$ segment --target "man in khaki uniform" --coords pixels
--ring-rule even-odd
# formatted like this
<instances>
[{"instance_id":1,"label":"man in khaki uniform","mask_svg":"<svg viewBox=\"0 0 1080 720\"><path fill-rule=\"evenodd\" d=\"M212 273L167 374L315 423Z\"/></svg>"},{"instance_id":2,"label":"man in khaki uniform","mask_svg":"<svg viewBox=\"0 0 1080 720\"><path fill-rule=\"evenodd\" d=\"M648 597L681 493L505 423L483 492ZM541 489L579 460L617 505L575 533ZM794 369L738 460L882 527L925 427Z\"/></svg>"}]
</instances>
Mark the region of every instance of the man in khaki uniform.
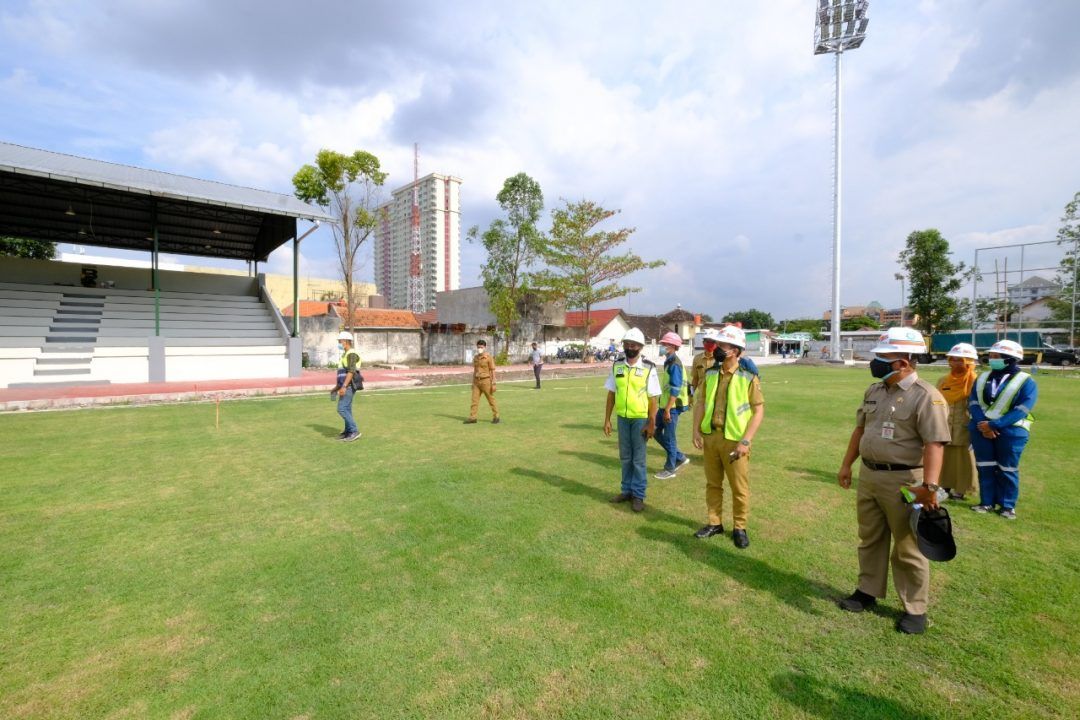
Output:
<instances>
[{"instance_id":1,"label":"man in khaki uniform","mask_svg":"<svg viewBox=\"0 0 1080 720\"><path fill-rule=\"evenodd\" d=\"M922 554L910 526L910 507L905 503L900 489L906 487L925 508L933 509L938 506L937 491L945 444L950 440L948 405L937 388L917 377L914 357L926 352L922 334L910 328L892 328L879 339L870 368L877 381L866 392L837 478L842 489L851 487L853 462L862 456L857 493L857 513L860 542L858 551L860 572L856 592L839 603L842 609L858 613L876 604L876 599L885 598L892 540L891 562L894 584L905 612L897 623L897 630L914 635L925 631L929 583L929 561Z\"/></svg>"},{"instance_id":2,"label":"man in khaki uniform","mask_svg":"<svg viewBox=\"0 0 1080 720\"><path fill-rule=\"evenodd\" d=\"M487 400L493 415L493 424L497 424L501 421L494 395L496 391L495 366L494 359L486 351L486 342L483 338L477 341L476 352L473 359L473 366L474 374L473 378L471 406L469 418L463 422L467 424L476 424L480 398L482 394Z\"/></svg>"},{"instance_id":3,"label":"man in khaki uniform","mask_svg":"<svg viewBox=\"0 0 1080 720\"><path fill-rule=\"evenodd\" d=\"M703 351L693 356L689 382L690 400L689 404L693 407L696 392L698 386L704 378L705 371L714 364L712 352L716 345L718 331L712 327L704 331L702 341Z\"/></svg>"},{"instance_id":4,"label":"man in khaki uniform","mask_svg":"<svg viewBox=\"0 0 1080 720\"><path fill-rule=\"evenodd\" d=\"M723 533L723 481L726 476L731 489L733 524L732 539L737 548L743 549L749 545L747 526L749 507L749 455L753 439L764 417L764 401L758 377L740 365L740 357L745 345L745 336L742 330L731 325L718 331L716 347L712 350L715 366L706 370L695 394L699 398L694 407L693 444L702 451L706 477L706 500L709 522L694 534L702 540Z\"/></svg>"}]
</instances>

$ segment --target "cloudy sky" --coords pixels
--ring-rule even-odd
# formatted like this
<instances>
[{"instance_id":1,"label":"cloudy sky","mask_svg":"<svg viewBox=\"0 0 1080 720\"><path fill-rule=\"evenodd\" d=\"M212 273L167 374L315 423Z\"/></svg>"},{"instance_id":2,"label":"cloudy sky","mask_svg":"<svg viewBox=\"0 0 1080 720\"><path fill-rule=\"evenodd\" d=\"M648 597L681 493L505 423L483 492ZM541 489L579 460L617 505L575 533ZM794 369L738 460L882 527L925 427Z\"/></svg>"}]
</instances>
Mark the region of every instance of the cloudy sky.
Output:
<instances>
[{"instance_id":1,"label":"cloudy sky","mask_svg":"<svg viewBox=\"0 0 1080 720\"><path fill-rule=\"evenodd\" d=\"M755 306L779 318L817 316L831 303L833 58L812 55L814 0L639 2L359 2L311 0L303 4L240 0L3 0L0 11L0 140L289 193L291 175L321 148L373 151L390 173L389 189L411 180L412 143L421 144L421 170L463 177L462 226L485 225L498 215L494 197L505 178L523 170L540 182L549 206L584 197L621 210L617 224L634 228L633 251L669 264L630 279L643 290L620 304L636 312L666 311L676 305L716 315ZM844 58L844 123L843 304L899 304L896 257L910 231L935 226L949 239L958 258L970 262L976 247L1053 240L1064 205L1080 188L1080 3L1073 0L873 0L868 41ZM321 229L301 249L305 274L333 276L332 239ZM483 252L462 239L462 286L476 285ZM1053 264L1057 249L1026 250L1026 267ZM1019 252L986 254L991 272L994 258L1018 269ZM288 247L273 256L272 268L292 268Z\"/></svg>"}]
</instances>

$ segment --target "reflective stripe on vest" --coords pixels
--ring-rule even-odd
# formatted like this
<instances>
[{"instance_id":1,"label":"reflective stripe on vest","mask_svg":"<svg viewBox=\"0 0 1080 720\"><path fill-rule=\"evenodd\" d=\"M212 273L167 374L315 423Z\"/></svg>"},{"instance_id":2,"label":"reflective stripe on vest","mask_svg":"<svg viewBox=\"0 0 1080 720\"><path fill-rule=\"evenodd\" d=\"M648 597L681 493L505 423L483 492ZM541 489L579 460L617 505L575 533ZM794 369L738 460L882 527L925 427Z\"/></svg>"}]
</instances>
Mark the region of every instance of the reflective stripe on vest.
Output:
<instances>
[{"instance_id":1,"label":"reflective stripe on vest","mask_svg":"<svg viewBox=\"0 0 1080 720\"><path fill-rule=\"evenodd\" d=\"M661 386L661 394L659 405L661 409L666 408L670 398L670 382L666 363L659 371L659 378ZM676 407L686 407L689 401L688 384L688 380L684 369L683 376L683 380L677 399ZM682 367L681 361L676 358L675 363Z\"/></svg>"},{"instance_id":2,"label":"reflective stripe on vest","mask_svg":"<svg viewBox=\"0 0 1080 720\"><path fill-rule=\"evenodd\" d=\"M358 351L353 348L351 348L343 352L339 360L338 369L347 369L347 359L349 355L356 355L356 361L355 365L357 370L359 370L361 366L361 359Z\"/></svg>"},{"instance_id":3,"label":"reflective stripe on vest","mask_svg":"<svg viewBox=\"0 0 1080 720\"><path fill-rule=\"evenodd\" d=\"M976 396L979 404L988 419L999 419L1011 409L1012 402L1022 386L1031 377L1027 373L1019 372L1012 376L1006 385L1001 390L992 404L987 405L984 396L984 391L990 372L984 372L978 379L976 383ZM1012 425L1030 430L1033 417L1029 414Z\"/></svg>"},{"instance_id":4,"label":"reflective stripe on vest","mask_svg":"<svg viewBox=\"0 0 1080 720\"><path fill-rule=\"evenodd\" d=\"M635 366L630 366L624 362L618 362L613 365L612 371L616 388L616 411L619 416L629 419L639 419L648 417L648 406L647 383L649 375L655 367L643 361Z\"/></svg>"},{"instance_id":5,"label":"reflective stripe on vest","mask_svg":"<svg viewBox=\"0 0 1080 720\"><path fill-rule=\"evenodd\" d=\"M727 387L727 397L724 427L724 437L729 440L739 441L745 433L752 413L749 398L749 391L754 375L738 367ZM706 403L700 429L703 434L712 434L712 421L715 409L715 401L719 386L720 370L714 368L706 371L705 380Z\"/></svg>"}]
</instances>

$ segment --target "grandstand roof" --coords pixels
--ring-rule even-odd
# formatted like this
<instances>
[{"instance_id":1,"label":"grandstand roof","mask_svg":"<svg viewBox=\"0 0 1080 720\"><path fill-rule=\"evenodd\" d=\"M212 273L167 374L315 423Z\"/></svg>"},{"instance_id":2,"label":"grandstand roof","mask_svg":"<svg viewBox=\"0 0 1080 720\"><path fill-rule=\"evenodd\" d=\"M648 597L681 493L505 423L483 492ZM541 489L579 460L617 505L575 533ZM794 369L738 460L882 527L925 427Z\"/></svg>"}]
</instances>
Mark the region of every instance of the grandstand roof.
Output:
<instances>
[{"instance_id":1,"label":"grandstand roof","mask_svg":"<svg viewBox=\"0 0 1080 720\"><path fill-rule=\"evenodd\" d=\"M272 251L296 235L296 219L333 222L325 212L288 195L85 158L0 142L0 234L56 242L146 251L152 250L153 227L157 222L159 251L184 255L265 261Z\"/></svg>"}]
</instances>

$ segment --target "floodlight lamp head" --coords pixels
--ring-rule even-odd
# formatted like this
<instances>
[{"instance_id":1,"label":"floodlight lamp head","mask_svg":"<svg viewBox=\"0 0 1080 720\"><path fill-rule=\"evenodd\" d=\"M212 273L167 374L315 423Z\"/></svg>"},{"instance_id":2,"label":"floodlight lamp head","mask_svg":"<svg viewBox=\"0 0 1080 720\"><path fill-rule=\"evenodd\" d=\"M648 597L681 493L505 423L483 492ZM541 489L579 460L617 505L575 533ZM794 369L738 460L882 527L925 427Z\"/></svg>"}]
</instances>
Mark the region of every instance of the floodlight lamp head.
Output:
<instances>
[{"instance_id":1,"label":"floodlight lamp head","mask_svg":"<svg viewBox=\"0 0 1080 720\"><path fill-rule=\"evenodd\" d=\"M819 0L815 18L815 54L839 53L860 47L866 36L866 31L869 19L867 15L869 0Z\"/></svg>"}]
</instances>

